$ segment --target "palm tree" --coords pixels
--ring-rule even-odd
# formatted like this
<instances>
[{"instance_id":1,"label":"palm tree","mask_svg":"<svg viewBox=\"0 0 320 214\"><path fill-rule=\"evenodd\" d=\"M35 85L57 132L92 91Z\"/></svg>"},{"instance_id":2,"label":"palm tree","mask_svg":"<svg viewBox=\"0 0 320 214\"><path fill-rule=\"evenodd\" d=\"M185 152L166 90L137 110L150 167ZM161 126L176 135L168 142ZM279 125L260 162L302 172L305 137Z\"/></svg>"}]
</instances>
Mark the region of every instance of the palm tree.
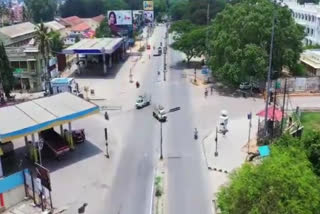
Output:
<instances>
[{"instance_id":1,"label":"palm tree","mask_svg":"<svg viewBox=\"0 0 320 214\"><path fill-rule=\"evenodd\" d=\"M49 85L49 93L52 94L52 89L50 79L51 81L51 74L49 70L48 72L48 64L51 46L51 39L49 33L49 29L41 22L40 24L36 26L35 40L38 45L38 48L42 56L44 63L44 73L46 77L47 85L48 87Z\"/></svg>"}]
</instances>

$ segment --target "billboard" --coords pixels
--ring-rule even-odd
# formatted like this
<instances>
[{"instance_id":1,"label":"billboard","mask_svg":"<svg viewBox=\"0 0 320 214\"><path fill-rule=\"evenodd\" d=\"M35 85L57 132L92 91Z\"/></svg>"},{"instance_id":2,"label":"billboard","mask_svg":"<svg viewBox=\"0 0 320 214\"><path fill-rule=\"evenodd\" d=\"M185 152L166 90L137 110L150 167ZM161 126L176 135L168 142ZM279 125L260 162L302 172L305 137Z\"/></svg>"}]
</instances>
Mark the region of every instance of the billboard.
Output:
<instances>
[{"instance_id":1,"label":"billboard","mask_svg":"<svg viewBox=\"0 0 320 214\"><path fill-rule=\"evenodd\" d=\"M144 11L144 16L145 22L153 22L154 20L154 11Z\"/></svg>"},{"instance_id":2,"label":"billboard","mask_svg":"<svg viewBox=\"0 0 320 214\"><path fill-rule=\"evenodd\" d=\"M112 11L108 11L108 22L109 26L112 25L132 25L132 11L130 10L116 10Z\"/></svg>"},{"instance_id":3,"label":"billboard","mask_svg":"<svg viewBox=\"0 0 320 214\"><path fill-rule=\"evenodd\" d=\"M153 1L144 1L143 4L143 9L146 11L153 11Z\"/></svg>"}]
</instances>

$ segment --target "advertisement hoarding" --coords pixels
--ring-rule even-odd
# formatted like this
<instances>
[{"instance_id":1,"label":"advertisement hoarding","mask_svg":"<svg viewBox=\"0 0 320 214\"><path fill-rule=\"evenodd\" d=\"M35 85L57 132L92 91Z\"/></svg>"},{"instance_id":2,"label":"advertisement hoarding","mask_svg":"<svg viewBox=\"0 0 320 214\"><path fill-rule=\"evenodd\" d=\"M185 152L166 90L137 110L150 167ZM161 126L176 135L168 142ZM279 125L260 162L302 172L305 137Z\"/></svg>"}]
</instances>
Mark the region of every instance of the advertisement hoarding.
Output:
<instances>
[{"instance_id":1,"label":"advertisement hoarding","mask_svg":"<svg viewBox=\"0 0 320 214\"><path fill-rule=\"evenodd\" d=\"M145 22L153 22L154 20L154 11L144 11L144 16Z\"/></svg>"},{"instance_id":2,"label":"advertisement hoarding","mask_svg":"<svg viewBox=\"0 0 320 214\"><path fill-rule=\"evenodd\" d=\"M115 10L113 11L108 11L108 24L111 25L132 25L132 11L130 10Z\"/></svg>"},{"instance_id":3,"label":"advertisement hoarding","mask_svg":"<svg viewBox=\"0 0 320 214\"><path fill-rule=\"evenodd\" d=\"M143 9L146 11L153 11L153 1L144 1L143 4Z\"/></svg>"}]
</instances>

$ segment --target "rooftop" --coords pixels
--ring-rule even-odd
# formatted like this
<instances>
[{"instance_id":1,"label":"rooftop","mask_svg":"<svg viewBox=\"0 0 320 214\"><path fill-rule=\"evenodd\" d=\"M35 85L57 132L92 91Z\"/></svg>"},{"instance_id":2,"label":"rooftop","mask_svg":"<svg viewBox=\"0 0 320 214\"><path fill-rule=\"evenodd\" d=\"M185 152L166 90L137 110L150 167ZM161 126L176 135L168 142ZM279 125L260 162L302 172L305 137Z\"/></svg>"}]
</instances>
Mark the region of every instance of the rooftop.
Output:
<instances>
[{"instance_id":1,"label":"rooftop","mask_svg":"<svg viewBox=\"0 0 320 214\"><path fill-rule=\"evenodd\" d=\"M123 40L122 38L95 38L93 39L84 39L62 51L66 54L83 53L91 54L112 53L113 53L114 50L119 47Z\"/></svg>"},{"instance_id":2,"label":"rooftop","mask_svg":"<svg viewBox=\"0 0 320 214\"><path fill-rule=\"evenodd\" d=\"M300 59L303 62L316 69L320 69L320 49L314 49L310 50L307 50L302 53Z\"/></svg>"},{"instance_id":3,"label":"rooftop","mask_svg":"<svg viewBox=\"0 0 320 214\"><path fill-rule=\"evenodd\" d=\"M56 21L52 21L44 23L44 25L53 31L59 31L65 29L65 26Z\"/></svg>"},{"instance_id":4,"label":"rooftop","mask_svg":"<svg viewBox=\"0 0 320 214\"><path fill-rule=\"evenodd\" d=\"M72 31L82 32L90 29L90 27L87 23L83 22L84 23L81 23L72 27Z\"/></svg>"},{"instance_id":5,"label":"rooftop","mask_svg":"<svg viewBox=\"0 0 320 214\"><path fill-rule=\"evenodd\" d=\"M10 38L13 38L27 34L34 33L36 30L36 26L33 24L29 22L26 22L22 23L5 27L0 28L0 33L1 33Z\"/></svg>"},{"instance_id":6,"label":"rooftop","mask_svg":"<svg viewBox=\"0 0 320 214\"><path fill-rule=\"evenodd\" d=\"M63 22L72 27L77 25L83 22L83 20L77 16L70 16L72 17L67 17L62 19Z\"/></svg>"},{"instance_id":7,"label":"rooftop","mask_svg":"<svg viewBox=\"0 0 320 214\"><path fill-rule=\"evenodd\" d=\"M52 96L38 99L11 106L0 108L0 141L5 142L20 137L34 133L74 120L93 114L99 111L99 107L76 96L67 92Z\"/></svg>"},{"instance_id":8,"label":"rooftop","mask_svg":"<svg viewBox=\"0 0 320 214\"><path fill-rule=\"evenodd\" d=\"M99 23L101 23L105 18L105 16L103 15L98 15L100 16L92 17L93 20Z\"/></svg>"}]
</instances>

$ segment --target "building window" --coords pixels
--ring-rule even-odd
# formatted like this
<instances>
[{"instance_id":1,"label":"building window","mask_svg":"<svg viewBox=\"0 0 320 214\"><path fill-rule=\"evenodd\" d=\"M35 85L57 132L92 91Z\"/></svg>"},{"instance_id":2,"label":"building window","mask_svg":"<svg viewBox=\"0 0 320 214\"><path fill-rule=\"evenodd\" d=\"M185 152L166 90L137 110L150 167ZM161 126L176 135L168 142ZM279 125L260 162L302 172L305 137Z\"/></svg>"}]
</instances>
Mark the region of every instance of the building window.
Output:
<instances>
[{"instance_id":1,"label":"building window","mask_svg":"<svg viewBox=\"0 0 320 214\"><path fill-rule=\"evenodd\" d=\"M313 36L314 31L315 30L311 29L311 35Z\"/></svg>"},{"instance_id":2,"label":"building window","mask_svg":"<svg viewBox=\"0 0 320 214\"><path fill-rule=\"evenodd\" d=\"M310 31L309 32L309 28L306 29L307 33L308 35Z\"/></svg>"}]
</instances>

